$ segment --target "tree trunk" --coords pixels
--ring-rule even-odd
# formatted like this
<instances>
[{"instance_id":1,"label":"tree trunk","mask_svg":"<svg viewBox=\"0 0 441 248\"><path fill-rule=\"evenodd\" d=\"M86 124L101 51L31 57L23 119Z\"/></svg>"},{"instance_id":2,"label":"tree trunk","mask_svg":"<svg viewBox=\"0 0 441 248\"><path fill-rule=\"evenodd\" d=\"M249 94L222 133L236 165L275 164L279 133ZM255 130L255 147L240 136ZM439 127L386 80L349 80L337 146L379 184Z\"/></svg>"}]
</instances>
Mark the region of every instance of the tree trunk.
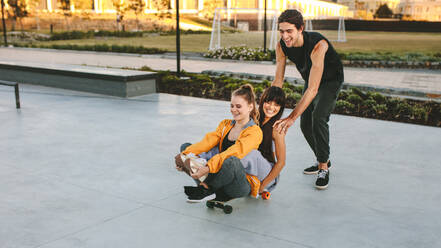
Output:
<instances>
[{"instance_id":1,"label":"tree trunk","mask_svg":"<svg viewBox=\"0 0 441 248\"><path fill-rule=\"evenodd\" d=\"M22 18L20 18L18 19L20 24L21 30L23 33L24 31L23 21Z\"/></svg>"},{"instance_id":2,"label":"tree trunk","mask_svg":"<svg viewBox=\"0 0 441 248\"><path fill-rule=\"evenodd\" d=\"M13 20L12 18L12 24L11 31L15 31L16 21L15 17Z\"/></svg>"},{"instance_id":3,"label":"tree trunk","mask_svg":"<svg viewBox=\"0 0 441 248\"><path fill-rule=\"evenodd\" d=\"M39 19L38 15L36 14L35 18L36 20L36 26L37 30L40 30L40 26Z\"/></svg>"}]
</instances>

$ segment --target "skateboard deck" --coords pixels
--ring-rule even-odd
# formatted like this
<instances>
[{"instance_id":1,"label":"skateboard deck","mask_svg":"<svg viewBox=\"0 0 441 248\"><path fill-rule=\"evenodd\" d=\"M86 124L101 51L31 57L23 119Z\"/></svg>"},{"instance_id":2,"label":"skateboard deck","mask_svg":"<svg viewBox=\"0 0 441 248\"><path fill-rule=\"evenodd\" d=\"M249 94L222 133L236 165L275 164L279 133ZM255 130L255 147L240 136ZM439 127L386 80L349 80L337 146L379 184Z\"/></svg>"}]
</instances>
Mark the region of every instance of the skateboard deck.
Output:
<instances>
[{"instance_id":1,"label":"skateboard deck","mask_svg":"<svg viewBox=\"0 0 441 248\"><path fill-rule=\"evenodd\" d=\"M206 204L207 207L212 209L214 208L218 208L223 210L225 214L231 214L233 210L233 207L231 205L225 204L229 201L219 201L215 199L213 200L207 201Z\"/></svg>"}]
</instances>

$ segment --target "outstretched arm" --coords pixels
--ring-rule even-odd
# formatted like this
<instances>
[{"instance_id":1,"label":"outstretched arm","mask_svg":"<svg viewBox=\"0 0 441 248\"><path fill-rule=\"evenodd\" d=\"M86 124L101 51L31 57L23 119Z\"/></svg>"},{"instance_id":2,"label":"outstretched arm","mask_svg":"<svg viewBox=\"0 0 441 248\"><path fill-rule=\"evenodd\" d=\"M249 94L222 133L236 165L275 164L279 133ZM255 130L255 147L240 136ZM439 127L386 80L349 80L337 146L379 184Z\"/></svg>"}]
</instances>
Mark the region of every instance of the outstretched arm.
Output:
<instances>
[{"instance_id":1,"label":"outstretched arm","mask_svg":"<svg viewBox=\"0 0 441 248\"><path fill-rule=\"evenodd\" d=\"M300 100L297 104L295 108L287 118L277 121L273 126L280 132L284 132L286 133L288 129L302 113L303 113L313 100L317 94L320 84L324 68L324 61L326 52L328 48L328 43L324 40L320 40L316 45L311 53L311 57L312 65L309 77L308 83L308 87L304 94Z\"/></svg>"},{"instance_id":2,"label":"outstretched arm","mask_svg":"<svg viewBox=\"0 0 441 248\"><path fill-rule=\"evenodd\" d=\"M286 65L286 57L282 50L280 43L277 43L276 50L276 69L275 78L273 82L272 81L272 86L276 86L282 88L283 84L285 71Z\"/></svg>"},{"instance_id":3,"label":"outstretched arm","mask_svg":"<svg viewBox=\"0 0 441 248\"><path fill-rule=\"evenodd\" d=\"M286 148L285 137L285 133L280 133L273 129L273 138L275 143L275 147L276 161L277 161L270 172L267 176L261 183L260 190L259 188L259 193L262 193L263 191L266 187L271 182L278 176L285 165L286 159Z\"/></svg>"}]
</instances>

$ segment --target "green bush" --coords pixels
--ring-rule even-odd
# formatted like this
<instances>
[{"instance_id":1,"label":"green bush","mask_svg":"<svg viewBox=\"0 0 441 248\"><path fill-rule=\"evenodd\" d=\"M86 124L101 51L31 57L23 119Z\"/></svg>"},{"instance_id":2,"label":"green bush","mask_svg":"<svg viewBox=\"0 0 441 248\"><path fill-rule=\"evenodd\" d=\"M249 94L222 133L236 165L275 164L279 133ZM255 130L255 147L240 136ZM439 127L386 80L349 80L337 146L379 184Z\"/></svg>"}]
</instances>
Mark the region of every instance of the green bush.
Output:
<instances>
[{"instance_id":1,"label":"green bush","mask_svg":"<svg viewBox=\"0 0 441 248\"><path fill-rule=\"evenodd\" d=\"M423 123L427 122L429 114L429 112L423 107L414 107L412 110L413 119L418 120L424 121Z\"/></svg>"},{"instance_id":2,"label":"green bush","mask_svg":"<svg viewBox=\"0 0 441 248\"><path fill-rule=\"evenodd\" d=\"M362 103L363 101L363 99L358 95L354 94L350 94L347 98L347 101L355 105L358 105Z\"/></svg>"},{"instance_id":3,"label":"green bush","mask_svg":"<svg viewBox=\"0 0 441 248\"><path fill-rule=\"evenodd\" d=\"M409 117L411 116L413 111L412 106L411 106L406 102L400 102L397 107L398 109L398 115L401 117Z\"/></svg>"},{"instance_id":4,"label":"green bush","mask_svg":"<svg viewBox=\"0 0 441 248\"><path fill-rule=\"evenodd\" d=\"M347 101L343 100L339 100L336 102L335 111L338 113L342 113L347 114L355 110L355 105Z\"/></svg>"},{"instance_id":5,"label":"green bush","mask_svg":"<svg viewBox=\"0 0 441 248\"><path fill-rule=\"evenodd\" d=\"M350 90L352 94L360 96L363 100L367 99L368 98L367 94L363 92L358 88L352 87Z\"/></svg>"},{"instance_id":6,"label":"green bush","mask_svg":"<svg viewBox=\"0 0 441 248\"><path fill-rule=\"evenodd\" d=\"M373 108L376 114L380 117L384 117L386 115L387 111L387 106L384 104L378 104L373 107Z\"/></svg>"},{"instance_id":7,"label":"green bush","mask_svg":"<svg viewBox=\"0 0 441 248\"><path fill-rule=\"evenodd\" d=\"M381 94L377 92L374 92L372 95L372 100L373 98L376 102L376 103L380 104L384 104L386 101L385 95L384 97L382 94Z\"/></svg>"}]
</instances>

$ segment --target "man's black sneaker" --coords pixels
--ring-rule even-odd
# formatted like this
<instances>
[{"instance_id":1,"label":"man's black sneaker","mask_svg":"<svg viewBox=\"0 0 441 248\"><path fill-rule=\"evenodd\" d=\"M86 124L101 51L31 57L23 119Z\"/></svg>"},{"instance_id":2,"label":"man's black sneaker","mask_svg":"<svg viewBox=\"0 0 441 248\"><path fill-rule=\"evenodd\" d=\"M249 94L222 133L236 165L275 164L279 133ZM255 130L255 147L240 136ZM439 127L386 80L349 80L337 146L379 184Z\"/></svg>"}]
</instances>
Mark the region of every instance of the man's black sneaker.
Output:
<instances>
[{"instance_id":1,"label":"man's black sneaker","mask_svg":"<svg viewBox=\"0 0 441 248\"><path fill-rule=\"evenodd\" d=\"M208 201L214 199L216 196L214 192L212 190L204 188L203 186L199 186L195 188L197 189L191 189L189 193L189 191L185 192L190 194L188 196L187 202L194 203Z\"/></svg>"},{"instance_id":2,"label":"man's black sneaker","mask_svg":"<svg viewBox=\"0 0 441 248\"><path fill-rule=\"evenodd\" d=\"M305 169L304 169L303 173L308 175L317 174L319 170L318 166L318 162L316 162L315 165L312 166ZM329 161L328 164L328 168L332 167L331 166L331 161Z\"/></svg>"},{"instance_id":3,"label":"man's black sneaker","mask_svg":"<svg viewBox=\"0 0 441 248\"><path fill-rule=\"evenodd\" d=\"M326 189L328 187L329 177L329 170L319 170L317 179L315 184L317 189Z\"/></svg>"}]
</instances>

